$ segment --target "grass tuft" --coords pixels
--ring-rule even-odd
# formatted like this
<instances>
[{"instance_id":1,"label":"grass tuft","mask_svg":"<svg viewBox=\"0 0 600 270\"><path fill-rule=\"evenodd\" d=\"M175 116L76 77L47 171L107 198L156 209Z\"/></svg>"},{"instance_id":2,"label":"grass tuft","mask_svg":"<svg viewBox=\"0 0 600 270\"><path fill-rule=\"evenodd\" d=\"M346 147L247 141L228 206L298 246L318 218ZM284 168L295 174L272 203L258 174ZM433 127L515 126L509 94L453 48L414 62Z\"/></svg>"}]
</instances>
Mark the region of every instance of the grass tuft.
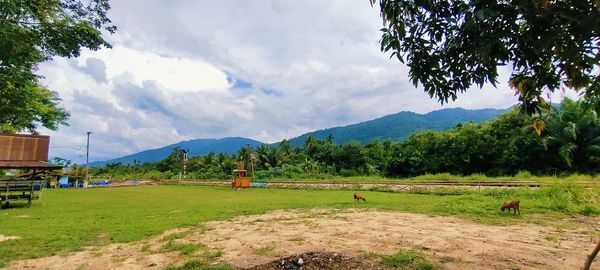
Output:
<instances>
[{"instance_id":1,"label":"grass tuft","mask_svg":"<svg viewBox=\"0 0 600 270\"><path fill-rule=\"evenodd\" d=\"M257 255L264 256L272 256L276 255L275 248L273 245L263 245L265 246L253 247L252 248L252 252Z\"/></svg>"},{"instance_id":2,"label":"grass tuft","mask_svg":"<svg viewBox=\"0 0 600 270\"><path fill-rule=\"evenodd\" d=\"M166 270L232 270L236 269L236 268L226 265L214 265L206 264L205 262L194 260L187 262L183 265L179 267L171 266L166 268Z\"/></svg>"},{"instance_id":3,"label":"grass tuft","mask_svg":"<svg viewBox=\"0 0 600 270\"><path fill-rule=\"evenodd\" d=\"M381 263L389 267L393 267L399 269L406 269L429 270L435 270L440 268L434 264L428 261L425 256L421 253L417 251L413 250L407 250L405 251L401 251L395 254L387 256L384 256Z\"/></svg>"},{"instance_id":4,"label":"grass tuft","mask_svg":"<svg viewBox=\"0 0 600 270\"><path fill-rule=\"evenodd\" d=\"M194 254L200 247L200 245L192 243L179 243L172 240L167 243L163 248L161 248L160 252L166 252L177 251L181 253L182 255L186 256L190 256Z\"/></svg>"}]
</instances>

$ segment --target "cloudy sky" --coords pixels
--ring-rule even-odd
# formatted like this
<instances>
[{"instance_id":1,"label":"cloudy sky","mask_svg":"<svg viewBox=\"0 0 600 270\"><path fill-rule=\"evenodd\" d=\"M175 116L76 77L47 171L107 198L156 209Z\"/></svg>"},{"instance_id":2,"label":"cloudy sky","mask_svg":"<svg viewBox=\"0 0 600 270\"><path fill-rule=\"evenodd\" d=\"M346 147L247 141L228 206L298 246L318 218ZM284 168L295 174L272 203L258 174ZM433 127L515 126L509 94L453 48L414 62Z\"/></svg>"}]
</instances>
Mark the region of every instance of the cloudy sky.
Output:
<instances>
[{"instance_id":1,"label":"cloudy sky","mask_svg":"<svg viewBox=\"0 0 600 270\"><path fill-rule=\"evenodd\" d=\"M40 66L39 73L45 77L43 83L60 94L64 106L71 112L70 125L53 132L42 129L41 133L51 135L51 157L59 156L80 164L84 162L86 131L92 131L90 161L105 160L190 139L240 136L270 143L318 129L355 123L402 111L425 113L443 107L409 82L407 67L380 52L378 43L381 24L378 10L370 6L368 0L317 0L205 1L113 0L109 16L118 27L117 33L107 37L114 48L97 51L85 51L76 59L57 58ZM491 86L473 89L445 107L484 108L507 108L516 102L515 93L506 86L507 76L502 76L497 90Z\"/></svg>"}]
</instances>

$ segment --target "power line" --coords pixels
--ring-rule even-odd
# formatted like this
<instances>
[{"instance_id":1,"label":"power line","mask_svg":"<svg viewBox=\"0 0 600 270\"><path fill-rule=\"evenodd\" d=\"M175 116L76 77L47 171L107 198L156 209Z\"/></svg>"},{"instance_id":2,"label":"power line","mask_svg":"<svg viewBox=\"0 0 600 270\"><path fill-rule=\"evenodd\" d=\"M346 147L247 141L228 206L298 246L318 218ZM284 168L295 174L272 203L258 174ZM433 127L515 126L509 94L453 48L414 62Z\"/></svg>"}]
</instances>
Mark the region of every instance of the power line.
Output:
<instances>
[{"instance_id":1,"label":"power line","mask_svg":"<svg viewBox=\"0 0 600 270\"><path fill-rule=\"evenodd\" d=\"M85 145L74 145L72 146L51 146L48 148L74 148L81 147L85 147Z\"/></svg>"}]
</instances>

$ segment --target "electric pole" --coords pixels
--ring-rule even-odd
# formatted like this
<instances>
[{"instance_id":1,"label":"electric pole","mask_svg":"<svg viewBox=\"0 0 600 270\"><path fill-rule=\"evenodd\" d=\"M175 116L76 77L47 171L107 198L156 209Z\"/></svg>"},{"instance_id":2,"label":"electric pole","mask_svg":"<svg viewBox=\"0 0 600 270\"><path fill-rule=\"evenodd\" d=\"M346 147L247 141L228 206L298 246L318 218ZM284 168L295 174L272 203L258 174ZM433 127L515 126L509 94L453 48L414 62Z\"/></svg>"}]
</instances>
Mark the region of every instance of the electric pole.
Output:
<instances>
[{"instance_id":1,"label":"electric pole","mask_svg":"<svg viewBox=\"0 0 600 270\"><path fill-rule=\"evenodd\" d=\"M186 171L187 163L189 159L189 154L188 156L189 150L189 148L186 152L186 150L182 150L183 154L183 179L185 179L186 175Z\"/></svg>"},{"instance_id":2,"label":"electric pole","mask_svg":"<svg viewBox=\"0 0 600 270\"><path fill-rule=\"evenodd\" d=\"M86 182L87 180L89 184L89 143L91 131L88 131L87 134L86 154Z\"/></svg>"}]
</instances>

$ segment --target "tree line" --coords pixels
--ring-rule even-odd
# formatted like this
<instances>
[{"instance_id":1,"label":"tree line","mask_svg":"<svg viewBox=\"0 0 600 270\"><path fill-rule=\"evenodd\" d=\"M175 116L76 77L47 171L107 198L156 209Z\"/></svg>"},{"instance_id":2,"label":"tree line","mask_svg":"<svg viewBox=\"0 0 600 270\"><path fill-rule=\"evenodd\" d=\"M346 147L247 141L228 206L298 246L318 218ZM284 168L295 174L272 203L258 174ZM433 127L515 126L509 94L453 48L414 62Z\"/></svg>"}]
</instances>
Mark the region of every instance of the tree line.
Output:
<instances>
[{"instance_id":1,"label":"tree line","mask_svg":"<svg viewBox=\"0 0 600 270\"><path fill-rule=\"evenodd\" d=\"M567 99L543 116L546 126L539 136L535 129L533 118L520 112L515 108L493 120L479 124L473 123L459 124L447 131L435 131L429 130L416 132L404 141L378 140L362 145L358 143L334 144L331 136L321 139L309 135L302 146L294 146L287 140L271 145L264 144L255 148L243 147L235 154L212 153L202 156L191 157L186 165L187 169L185 178L198 179L229 179L240 160L247 169L254 167L257 179L282 178L321 178L333 176L367 176L408 177L431 173L449 173L458 175L483 174L491 176L510 176L524 170L537 175L555 175L575 173L596 174L600 167L600 123L596 111L587 108L582 102ZM91 169L92 174L99 177L161 179L178 178L183 169L183 149L175 148L167 158L157 162L127 164L113 163Z\"/></svg>"}]
</instances>

